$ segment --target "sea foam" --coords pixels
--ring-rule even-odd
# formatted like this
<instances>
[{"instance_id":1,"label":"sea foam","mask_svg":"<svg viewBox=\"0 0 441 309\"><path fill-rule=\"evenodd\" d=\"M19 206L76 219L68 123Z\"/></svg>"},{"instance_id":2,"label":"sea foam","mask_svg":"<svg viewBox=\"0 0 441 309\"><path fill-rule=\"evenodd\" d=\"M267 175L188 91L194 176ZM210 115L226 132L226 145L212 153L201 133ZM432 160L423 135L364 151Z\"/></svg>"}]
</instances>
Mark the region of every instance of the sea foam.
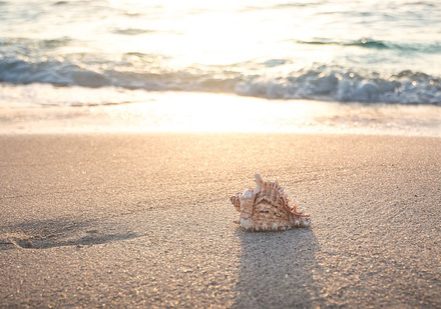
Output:
<instances>
[{"instance_id":1,"label":"sea foam","mask_svg":"<svg viewBox=\"0 0 441 309\"><path fill-rule=\"evenodd\" d=\"M12 84L46 83L62 86L80 86L93 88L110 86L131 89L141 89L151 91L163 91L172 90L234 93L239 95L261 97L271 99L308 99L347 102L392 103L441 104L441 81L439 77L423 73L406 70L389 75L337 66L319 66L302 69L282 74L268 73L262 68L257 74L249 74L239 71L235 72L227 67L210 67L186 68L179 70L155 69L155 71L148 67L136 71L125 69L116 63L111 66L99 67L84 64L77 64L66 61L48 60L37 62L10 57L0 60L0 81Z\"/></svg>"}]
</instances>

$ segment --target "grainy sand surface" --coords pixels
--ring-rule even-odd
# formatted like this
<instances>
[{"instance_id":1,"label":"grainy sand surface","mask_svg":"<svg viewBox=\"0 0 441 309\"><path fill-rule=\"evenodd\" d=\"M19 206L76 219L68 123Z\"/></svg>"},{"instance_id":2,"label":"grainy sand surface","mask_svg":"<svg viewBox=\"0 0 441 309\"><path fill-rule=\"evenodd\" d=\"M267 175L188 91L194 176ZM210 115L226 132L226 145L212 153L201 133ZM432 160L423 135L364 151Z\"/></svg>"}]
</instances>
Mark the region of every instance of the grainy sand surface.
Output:
<instances>
[{"instance_id":1,"label":"grainy sand surface","mask_svg":"<svg viewBox=\"0 0 441 309\"><path fill-rule=\"evenodd\" d=\"M18 307L79 306L200 307L275 308L298 307L441 307L441 139L433 138L305 135L4 135L0 136L0 307ZM228 199L231 194L253 185L252 180L256 170L269 179L277 179L312 216L313 227L276 233L249 233L241 231L233 222L238 216Z\"/></svg>"}]
</instances>

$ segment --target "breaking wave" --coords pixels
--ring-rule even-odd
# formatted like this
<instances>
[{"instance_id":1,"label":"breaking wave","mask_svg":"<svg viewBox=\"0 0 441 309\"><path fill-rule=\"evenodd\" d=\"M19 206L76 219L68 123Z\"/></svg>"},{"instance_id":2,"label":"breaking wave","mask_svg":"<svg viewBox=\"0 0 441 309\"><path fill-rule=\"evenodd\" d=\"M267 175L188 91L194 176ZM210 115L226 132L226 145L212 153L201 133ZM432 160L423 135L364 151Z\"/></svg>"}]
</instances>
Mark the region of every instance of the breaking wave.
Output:
<instances>
[{"instance_id":1,"label":"breaking wave","mask_svg":"<svg viewBox=\"0 0 441 309\"><path fill-rule=\"evenodd\" d=\"M48 59L40 61L28 61L14 57L7 57L0 60L0 82L15 84L46 83L62 86L105 87L110 86L131 89L141 89L155 91L173 90L217 92L234 93L238 95L260 97L271 99L309 99L345 102L434 104L441 105L441 78L420 72L404 71L389 75L380 74L376 72L362 72L339 66L317 66L282 74L267 74L267 70L257 70L258 74L251 74L228 67L206 67L190 68L179 70L169 70L153 66L142 68L142 71L134 71L132 67L100 65L93 66L62 60Z\"/></svg>"},{"instance_id":2,"label":"breaking wave","mask_svg":"<svg viewBox=\"0 0 441 309\"><path fill-rule=\"evenodd\" d=\"M433 53L437 53L441 52L441 42L434 42L429 44L425 43L398 43L380 40L371 39L367 38L357 40L341 41L335 41L328 39L319 39L304 41L299 40L294 42L299 44L312 45L333 45L349 47L357 47L370 49L387 50L393 50L405 52Z\"/></svg>"}]
</instances>

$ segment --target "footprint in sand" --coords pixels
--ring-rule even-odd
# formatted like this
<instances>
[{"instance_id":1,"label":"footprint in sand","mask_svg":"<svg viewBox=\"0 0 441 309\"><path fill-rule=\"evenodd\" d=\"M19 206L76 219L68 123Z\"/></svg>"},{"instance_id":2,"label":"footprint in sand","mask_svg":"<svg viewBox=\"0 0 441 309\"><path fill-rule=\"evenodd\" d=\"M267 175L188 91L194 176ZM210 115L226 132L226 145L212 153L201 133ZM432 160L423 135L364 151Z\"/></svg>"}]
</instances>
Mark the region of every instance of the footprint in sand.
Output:
<instances>
[{"instance_id":1,"label":"footprint in sand","mask_svg":"<svg viewBox=\"0 0 441 309\"><path fill-rule=\"evenodd\" d=\"M4 233L0 232L0 250L21 249L43 249L66 246L75 246L79 247L103 244L111 242L120 241L136 238L142 236L134 232L128 231L110 233L104 229L90 229L91 222L75 222L59 220L60 221L46 221L34 222L1 228L0 230L7 230Z\"/></svg>"}]
</instances>

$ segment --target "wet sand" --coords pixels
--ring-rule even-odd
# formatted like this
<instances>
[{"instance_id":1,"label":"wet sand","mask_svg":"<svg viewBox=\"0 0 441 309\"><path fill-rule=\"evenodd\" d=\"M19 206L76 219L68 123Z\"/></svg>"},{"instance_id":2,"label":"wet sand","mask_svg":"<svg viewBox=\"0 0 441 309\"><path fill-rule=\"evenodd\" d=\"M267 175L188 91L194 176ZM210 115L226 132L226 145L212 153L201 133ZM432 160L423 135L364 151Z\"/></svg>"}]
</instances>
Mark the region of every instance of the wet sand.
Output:
<instances>
[{"instance_id":1,"label":"wet sand","mask_svg":"<svg viewBox=\"0 0 441 309\"><path fill-rule=\"evenodd\" d=\"M97 306L164 307L202 307L273 308L327 306L368 307L441 307L441 139L417 137L304 135L162 135L135 134L88 135L61 134L57 135L0 135L0 307ZM233 222L238 216L227 197L251 185L255 171L270 179L277 179L312 216L312 228L275 233L249 233L241 231Z\"/></svg>"}]
</instances>

